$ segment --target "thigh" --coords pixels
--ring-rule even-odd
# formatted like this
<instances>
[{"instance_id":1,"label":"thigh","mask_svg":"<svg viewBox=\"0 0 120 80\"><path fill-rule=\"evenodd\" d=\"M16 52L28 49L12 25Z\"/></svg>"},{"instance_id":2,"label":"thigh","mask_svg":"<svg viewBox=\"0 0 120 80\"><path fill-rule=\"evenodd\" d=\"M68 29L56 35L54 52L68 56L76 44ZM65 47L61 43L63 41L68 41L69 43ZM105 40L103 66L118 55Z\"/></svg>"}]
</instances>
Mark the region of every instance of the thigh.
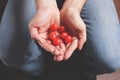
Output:
<instances>
[{"instance_id":1,"label":"thigh","mask_svg":"<svg viewBox=\"0 0 120 80\"><path fill-rule=\"evenodd\" d=\"M116 70L116 69L120 68L120 38L119 36L120 32L120 28L118 18L114 5L113 0L99 0L101 1L95 0L87 0L86 4L85 4L81 13L81 16L86 24L87 28L87 40L84 50L85 48L84 54L90 58L86 60L90 63L92 64L90 65L95 65L97 67L102 71L103 69L103 72L107 72Z\"/></svg>"},{"instance_id":2,"label":"thigh","mask_svg":"<svg viewBox=\"0 0 120 80\"><path fill-rule=\"evenodd\" d=\"M26 68L26 72L27 70L29 71L30 69L30 71L34 70L39 72L39 69L42 70L44 63L44 54L42 49L37 45L35 41L31 39L28 27L28 25L30 21L35 14L36 10L36 8L34 0L19 0L21 1L15 0L9 0L6 7L4 14L1 21L0 30L0 57L4 63L8 65L20 67L20 65L22 69L25 68L24 71ZM29 68L28 66L29 64Z\"/></svg>"}]
</instances>

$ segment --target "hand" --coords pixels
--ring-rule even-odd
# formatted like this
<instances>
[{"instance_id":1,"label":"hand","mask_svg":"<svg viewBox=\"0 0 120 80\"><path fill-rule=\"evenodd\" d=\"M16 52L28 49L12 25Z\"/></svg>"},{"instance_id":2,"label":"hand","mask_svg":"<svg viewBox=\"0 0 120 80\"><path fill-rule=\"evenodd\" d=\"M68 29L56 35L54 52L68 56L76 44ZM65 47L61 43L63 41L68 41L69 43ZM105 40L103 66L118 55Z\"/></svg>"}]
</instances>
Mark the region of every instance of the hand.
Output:
<instances>
[{"instance_id":1,"label":"hand","mask_svg":"<svg viewBox=\"0 0 120 80\"><path fill-rule=\"evenodd\" d=\"M49 7L44 7L40 9L36 12L36 14L31 21L29 25L29 29L30 31L31 37L39 43L39 45L47 51L55 55L62 54L63 54L63 52L61 48L61 46L63 46L65 45L57 46L57 47L53 45L52 44L50 40L48 38L48 30L51 24L55 23L59 25L60 23L60 14L58 9L57 6L54 6L49 4ZM41 5L40 6L41 8Z\"/></svg>"},{"instance_id":2,"label":"hand","mask_svg":"<svg viewBox=\"0 0 120 80\"><path fill-rule=\"evenodd\" d=\"M66 52L64 54L56 56L53 58L57 61L61 61L62 59L62 58L66 60L69 59L72 54L77 47L78 47L79 50L81 50L83 46L86 41L86 26L82 19L81 19L79 11L78 11L73 8L69 8L65 10L61 10L61 15L60 13L61 19L62 24L66 27L67 30L68 28L69 33L74 36L73 39L73 41L69 44L66 46Z\"/></svg>"}]
</instances>

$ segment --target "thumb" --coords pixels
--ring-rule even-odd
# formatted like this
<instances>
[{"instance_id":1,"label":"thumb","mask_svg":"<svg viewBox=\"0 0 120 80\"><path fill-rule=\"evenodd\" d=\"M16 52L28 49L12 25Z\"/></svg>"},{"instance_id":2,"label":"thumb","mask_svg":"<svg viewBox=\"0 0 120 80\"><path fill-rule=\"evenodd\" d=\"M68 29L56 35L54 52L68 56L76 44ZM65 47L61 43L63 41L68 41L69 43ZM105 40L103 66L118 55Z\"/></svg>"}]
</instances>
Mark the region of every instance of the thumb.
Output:
<instances>
[{"instance_id":1,"label":"thumb","mask_svg":"<svg viewBox=\"0 0 120 80\"><path fill-rule=\"evenodd\" d=\"M79 38L78 43L78 49L81 50L83 46L86 41L86 30L81 31L78 35L78 40Z\"/></svg>"},{"instance_id":2,"label":"thumb","mask_svg":"<svg viewBox=\"0 0 120 80\"><path fill-rule=\"evenodd\" d=\"M50 26L50 24L48 22L47 24L41 25L41 24L36 27L36 28L38 32L38 34L42 33L47 32Z\"/></svg>"}]
</instances>

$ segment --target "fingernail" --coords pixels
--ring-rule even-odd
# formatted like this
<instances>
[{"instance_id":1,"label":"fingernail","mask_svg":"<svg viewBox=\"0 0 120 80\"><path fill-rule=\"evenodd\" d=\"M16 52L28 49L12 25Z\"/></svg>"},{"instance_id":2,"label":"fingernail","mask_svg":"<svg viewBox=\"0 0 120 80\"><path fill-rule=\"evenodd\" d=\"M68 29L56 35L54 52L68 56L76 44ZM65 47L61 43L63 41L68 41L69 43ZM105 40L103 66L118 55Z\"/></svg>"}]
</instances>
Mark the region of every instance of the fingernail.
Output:
<instances>
[{"instance_id":1,"label":"fingernail","mask_svg":"<svg viewBox=\"0 0 120 80\"><path fill-rule=\"evenodd\" d=\"M78 47L78 50L81 50L82 48L83 47Z\"/></svg>"}]
</instances>

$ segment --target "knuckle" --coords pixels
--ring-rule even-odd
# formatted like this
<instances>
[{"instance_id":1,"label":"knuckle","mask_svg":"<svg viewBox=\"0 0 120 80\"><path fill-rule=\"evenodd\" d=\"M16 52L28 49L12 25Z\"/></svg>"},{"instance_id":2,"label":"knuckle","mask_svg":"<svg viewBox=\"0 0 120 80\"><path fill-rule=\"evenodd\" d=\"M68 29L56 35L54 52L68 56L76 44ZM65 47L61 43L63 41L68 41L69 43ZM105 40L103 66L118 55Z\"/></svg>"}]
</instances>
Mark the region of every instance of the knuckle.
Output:
<instances>
[{"instance_id":1,"label":"knuckle","mask_svg":"<svg viewBox=\"0 0 120 80\"><path fill-rule=\"evenodd\" d=\"M37 36L35 34L31 34L31 38L35 40L37 40Z\"/></svg>"},{"instance_id":2,"label":"knuckle","mask_svg":"<svg viewBox=\"0 0 120 80\"><path fill-rule=\"evenodd\" d=\"M83 24L79 25L80 30L84 30L85 32L86 28L86 26L83 22Z\"/></svg>"},{"instance_id":3,"label":"knuckle","mask_svg":"<svg viewBox=\"0 0 120 80\"><path fill-rule=\"evenodd\" d=\"M81 32L86 31L86 27L81 26L80 25L76 31L79 32Z\"/></svg>"},{"instance_id":4,"label":"knuckle","mask_svg":"<svg viewBox=\"0 0 120 80\"><path fill-rule=\"evenodd\" d=\"M88 40L85 38L84 37L83 42L86 42Z\"/></svg>"},{"instance_id":5,"label":"knuckle","mask_svg":"<svg viewBox=\"0 0 120 80\"><path fill-rule=\"evenodd\" d=\"M82 31L86 31L86 27L84 26L82 26L81 29Z\"/></svg>"},{"instance_id":6,"label":"knuckle","mask_svg":"<svg viewBox=\"0 0 120 80\"><path fill-rule=\"evenodd\" d=\"M31 33L30 32L30 37L33 39L35 39L35 36Z\"/></svg>"}]
</instances>

